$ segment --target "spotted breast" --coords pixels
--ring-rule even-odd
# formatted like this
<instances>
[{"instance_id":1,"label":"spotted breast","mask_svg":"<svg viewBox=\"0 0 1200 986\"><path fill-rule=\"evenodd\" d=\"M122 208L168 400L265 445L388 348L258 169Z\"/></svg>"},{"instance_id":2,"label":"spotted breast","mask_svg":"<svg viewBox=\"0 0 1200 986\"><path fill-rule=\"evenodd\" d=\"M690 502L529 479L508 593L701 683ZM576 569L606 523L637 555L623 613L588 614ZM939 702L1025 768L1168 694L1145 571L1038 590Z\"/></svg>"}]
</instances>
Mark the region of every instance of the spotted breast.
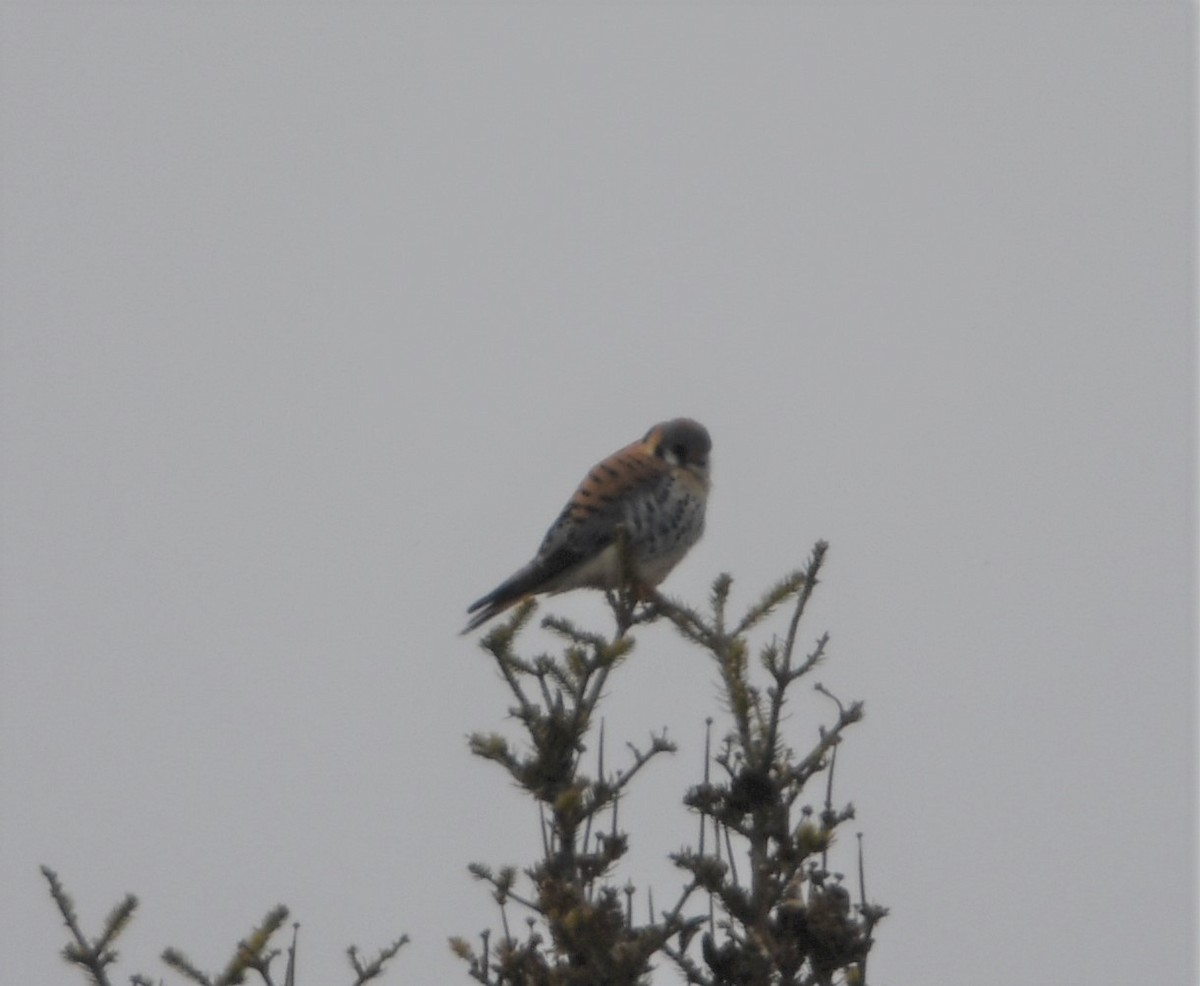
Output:
<instances>
[{"instance_id":1,"label":"spotted breast","mask_svg":"<svg viewBox=\"0 0 1200 986\"><path fill-rule=\"evenodd\" d=\"M469 632L530 594L560 592L579 587L613 588L623 579L617 538L623 529L636 582L653 587L661 582L702 536L709 485L709 457L712 443L706 428L691 419L678 418L653 426L644 437L603 460L588 473L545 536L534 559L490 593L473 603L467 612L475 614L463 632Z\"/></svg>"}]
</instances>

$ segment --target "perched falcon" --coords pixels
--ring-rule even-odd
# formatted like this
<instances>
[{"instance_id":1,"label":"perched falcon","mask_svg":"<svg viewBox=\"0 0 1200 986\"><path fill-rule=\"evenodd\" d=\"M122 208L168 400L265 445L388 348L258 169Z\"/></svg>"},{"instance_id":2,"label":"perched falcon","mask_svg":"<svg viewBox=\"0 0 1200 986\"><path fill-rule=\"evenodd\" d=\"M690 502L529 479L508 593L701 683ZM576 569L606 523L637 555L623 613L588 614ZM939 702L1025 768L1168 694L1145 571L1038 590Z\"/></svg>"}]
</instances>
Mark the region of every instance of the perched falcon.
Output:
<instances>
[{"instance_id":1,"label":"perched falcon","mask_svg":"<svg viewBox=\"0 0 1200 986\"><path fill-rule=\"evenodd\" d=\"M691 419L679 418L653 426L642 439L610 455L590 471L549 530L533 560L467 609L473 615L463 632L469 632L531 594L560 592L579 587L616 588L623 581L617 539L619 527L624 526L629 560L637 583L649 588L658 585L702 535L709 484L710 436L704 427Z\"/></svg>"}]
</instances>

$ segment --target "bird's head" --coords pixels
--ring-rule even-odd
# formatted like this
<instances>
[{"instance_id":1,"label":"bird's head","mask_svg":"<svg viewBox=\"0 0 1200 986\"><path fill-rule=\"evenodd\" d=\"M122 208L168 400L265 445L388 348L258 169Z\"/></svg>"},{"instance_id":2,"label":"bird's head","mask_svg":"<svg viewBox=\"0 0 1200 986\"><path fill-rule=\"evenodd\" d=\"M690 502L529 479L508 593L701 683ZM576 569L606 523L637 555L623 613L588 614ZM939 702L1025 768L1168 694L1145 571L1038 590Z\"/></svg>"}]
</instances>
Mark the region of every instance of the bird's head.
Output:
<instances>
[{"instance_id":1,"label":"bird's head","mask_svg":"<svg viewBox=\"0 0 1200 986\"><path fill-rule=\"evenodd\" d=\"M685 470L701 482L706 490L709 483L709 457L711 449L711 439L707 430L696 421L686 418L678 418L655 425L645 436L644 442L655 456L663 459L674 468Z\"/></svg>"}]
</instances>

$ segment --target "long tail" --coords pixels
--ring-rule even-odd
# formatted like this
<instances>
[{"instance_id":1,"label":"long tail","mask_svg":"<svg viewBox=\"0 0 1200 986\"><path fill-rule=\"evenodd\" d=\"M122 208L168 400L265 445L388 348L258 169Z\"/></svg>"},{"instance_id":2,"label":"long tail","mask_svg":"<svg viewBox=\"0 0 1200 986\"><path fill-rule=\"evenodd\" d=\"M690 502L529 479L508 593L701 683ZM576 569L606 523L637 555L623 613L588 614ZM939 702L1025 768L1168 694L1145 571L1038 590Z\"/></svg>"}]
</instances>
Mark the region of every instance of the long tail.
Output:
<instances>
[{"instance_id":1,"label":"long tail","mask_svg":"<svg viewBox=\"0 0 1200 986\"><path fill-rule=\"evenodd\" d=\"M515 605L522 597L517 597L506 601L491 603L472 617L462 631L460 631L460 635L467 635L494 617Z\"/></svg>"},{"instance_id":2,"label":"long tail","mask_svg":"<svg viewBox=\"0 0 1200 986\"><path fill-rule=\"evenodd\" d=\"M467 612L475 614L460 633L467 634L524 599L536 591L545 578L544 566L535 560L517 572L491 592L469 605Z\"/></svg>"}]
</instances>

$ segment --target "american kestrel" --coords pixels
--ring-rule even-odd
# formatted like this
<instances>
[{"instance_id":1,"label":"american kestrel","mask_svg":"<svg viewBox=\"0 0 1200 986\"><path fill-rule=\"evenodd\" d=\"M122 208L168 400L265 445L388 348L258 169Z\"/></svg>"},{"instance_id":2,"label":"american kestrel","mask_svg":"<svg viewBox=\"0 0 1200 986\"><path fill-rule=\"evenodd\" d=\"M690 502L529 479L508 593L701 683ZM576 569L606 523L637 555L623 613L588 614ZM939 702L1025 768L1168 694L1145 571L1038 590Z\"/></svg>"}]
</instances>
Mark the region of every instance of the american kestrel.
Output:
<instances>
[{"instance_id":1,"label":"american kestrel","mask_svg":"<svg viewBox=\"0 0 1200 986\"><path fill-rule=\"evenodd\" d=\"M533 560L467 609L474 614L462 633L467 633L526 597L539 593L556 593L579 587L617 588L623 577L617 530L624 526L629 562L638 585L656 587L699 539L703 531L709 480L710 436L704 427L692 419L680 418L654 425L642 439L610 455L589 472L548 531Z\"/></svg>"}]
</instances>

